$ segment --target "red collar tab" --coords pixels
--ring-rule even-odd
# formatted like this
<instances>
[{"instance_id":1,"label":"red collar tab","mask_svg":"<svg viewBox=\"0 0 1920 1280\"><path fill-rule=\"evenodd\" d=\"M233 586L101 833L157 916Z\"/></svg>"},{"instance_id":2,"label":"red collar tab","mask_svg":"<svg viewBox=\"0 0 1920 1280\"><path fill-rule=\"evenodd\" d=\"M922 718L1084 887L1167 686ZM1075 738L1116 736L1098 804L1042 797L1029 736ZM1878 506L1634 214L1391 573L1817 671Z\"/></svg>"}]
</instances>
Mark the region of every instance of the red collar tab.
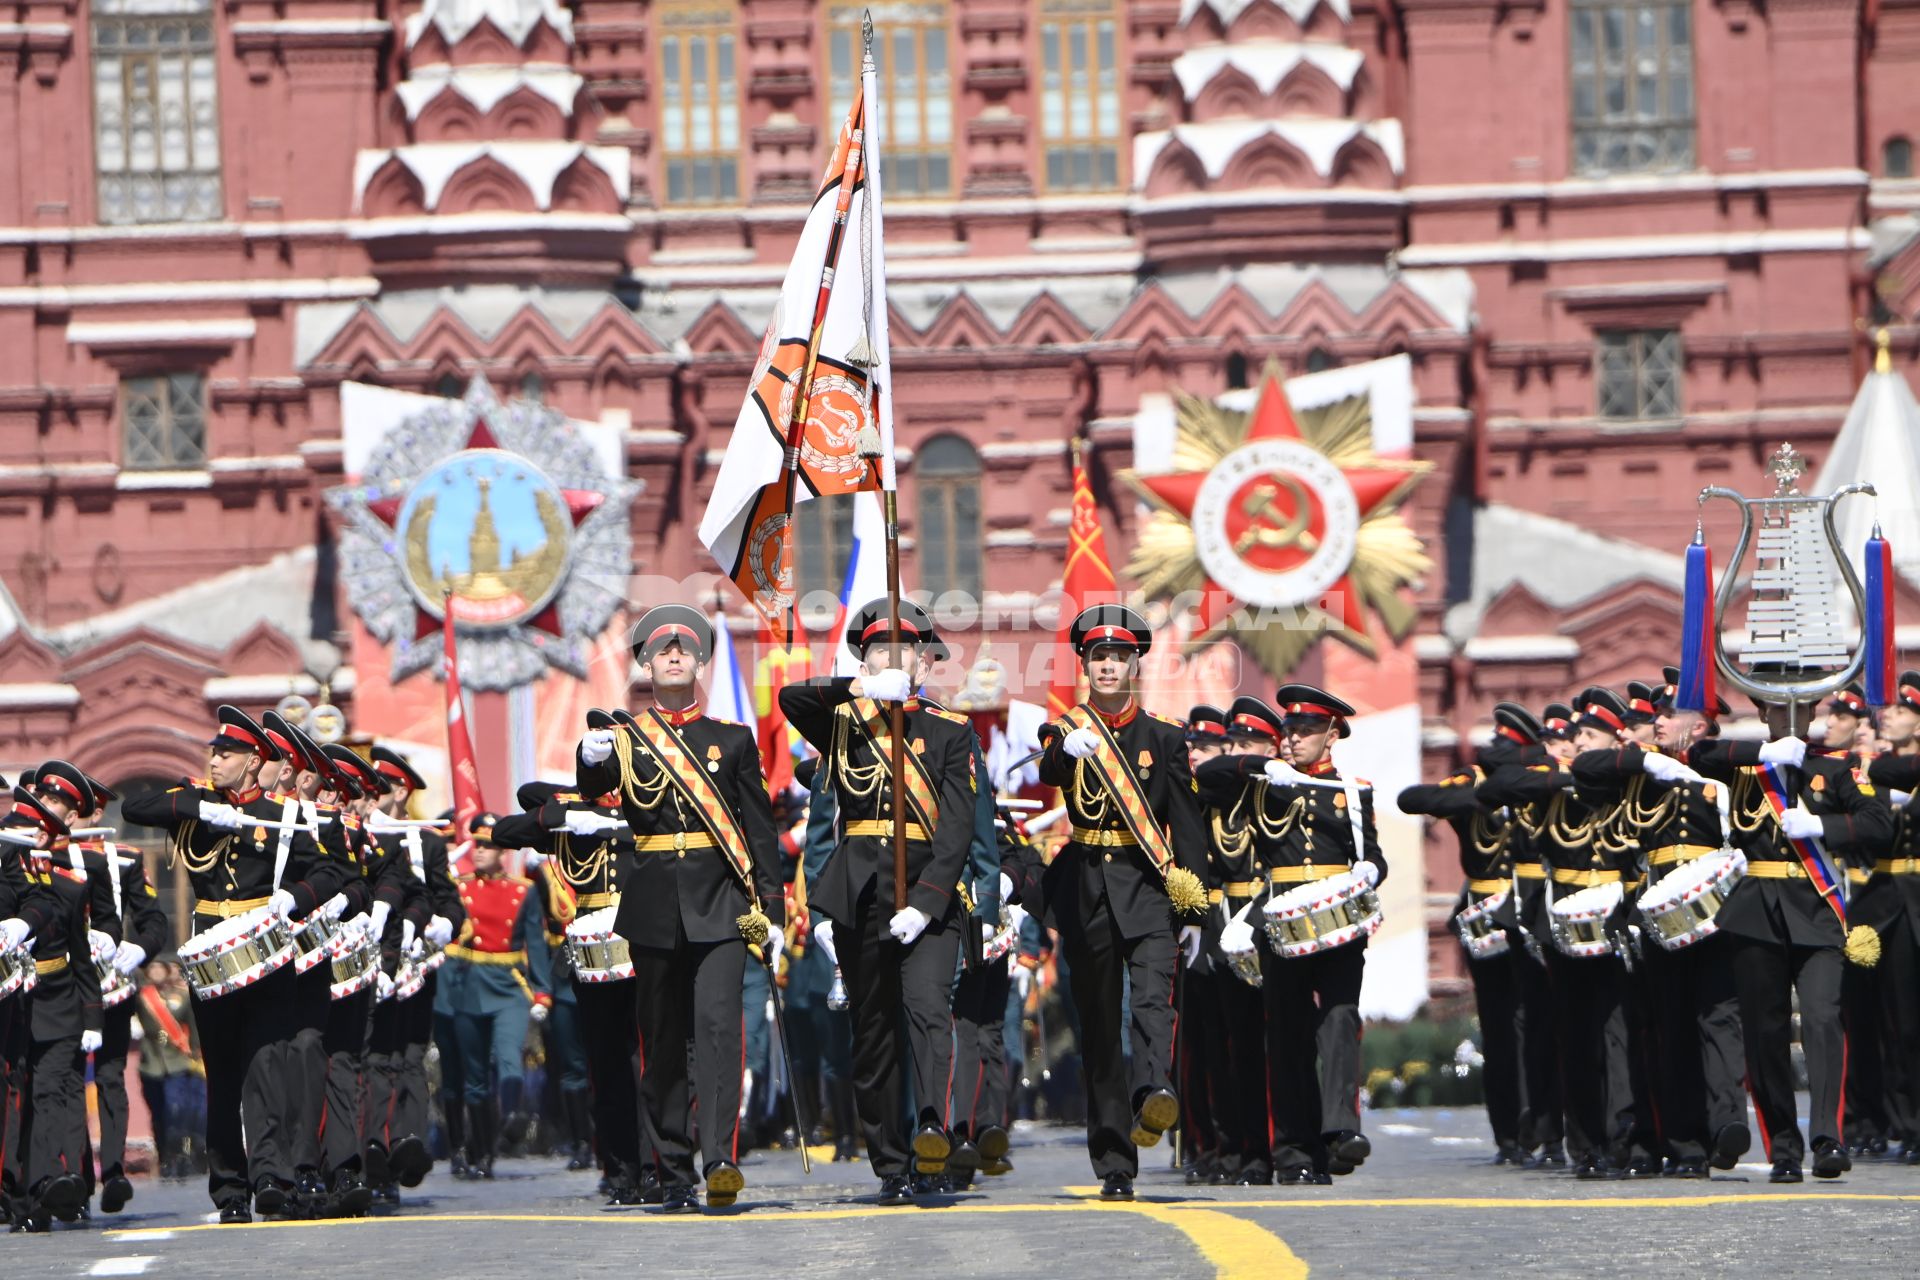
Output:
<instances>
[{"instance_id":1,"label":"red collar tab","mask_svg":"<svg viewBox=\"0 0 1920 1280\"><path fill-rule=\"evenodd\" d=\"M1130 698L1120 712L1110 715L1089 704L1090 708L1110 729L1119 729L1132 722L1138 714L1138 705Z\"/></svg>"},{"instance_id":2,"label":"red collar tab","mask_svg":"<svg viewBox=\"0 0 1920 1280\"><path fill-rule=\"evenodd\" d=\"M1119 643L1138 646L1138 638L1131 630L1111 624L1090 629L1084 636L1081 643L1083 649L1090 648L1103 643Z\"/></svg>"},{"instance_id":3,"label":"red collar tab","mask_svg":"<svg viewBox=\"0 0 1920 1280\"><path fill-rule=\"evenodd\" d=\"M606 808L618 808L621 803L621 792L613 791L597 797L591 802L595 807Z\"/></svg>"},{"instance_id":4,"label":"red collar tab","mask_svg":"<svg viewBox=\"0 0 1920 1280\"><path fill-rule=\"evenodd\" d=\"M691 707L680 710L667 710L656 707L656 711L666 723L674 727L680 727L703 716L705 710L697 703Z\"/></svg>"},{"instance_id":5,"label":"red collar tab","mask_svg":"<svg viewBox=\"0 0 1920 1280\"><path fill-rule=\"evenodd\" d=\"M1323 756L1320 760L1301 772L1313 777L1324 777L1336 775L1337 771L1330 756Z\"/></svg>"},{"instance_id":6,"label":"red collar tab","mask_svg":"<svg viewBox=\"0 0 1920 1280\"><path fill-rule=\"evenodd\" d=\"M226 792L230 802L236 805L245 805L261 798L264 793L260 788L255 787L239 792L230 790Z\"/></svg>"}]
</instances>

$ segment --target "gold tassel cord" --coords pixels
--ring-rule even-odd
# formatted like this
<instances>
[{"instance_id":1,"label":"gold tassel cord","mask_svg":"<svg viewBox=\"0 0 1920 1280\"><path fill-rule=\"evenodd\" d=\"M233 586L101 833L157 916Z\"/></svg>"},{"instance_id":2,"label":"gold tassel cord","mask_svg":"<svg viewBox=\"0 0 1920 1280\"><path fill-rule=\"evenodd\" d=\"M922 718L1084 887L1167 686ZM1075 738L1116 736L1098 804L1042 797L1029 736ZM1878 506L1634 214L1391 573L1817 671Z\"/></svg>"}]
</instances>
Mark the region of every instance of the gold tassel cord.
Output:
<instances>
[{"instance_id":1,"label":"gold tassel cord","mask_svg":"<svg viewBox=\"0 0 1920 1280\"><path fill-rule=\"evenodd\" d=\"M1882 947L1879 935L1871 926L1857 925L1848 931L1845 944L1845 956L1849 962L1864 968L1874 967L1881 958Z\"/></svg>"},{"instance_id":2,"label":"gold tassel cord","mask_svg":"<svg viewBox=\"0 0 1920 1280\"><path fill-rule=\"evenodd\" d=\"M1207 910L1208 905L1205 887L1197 875L1183 867L1169 867L1165 875L1165 885L1173 910L1179 915L1199 915Z\"/></svg>"},{"instance_id":3,"label":"gold tassel cord","mask_svg":"<svg viewBox=\"0 0 1920 1280\"><path fill-rule=\"evenodd\" d=\"M772 927L771 920L756 901L747 913L736 918L736 925L744 939L750 947L758 949L764 947Z\"/></svg>"}]
</instances>

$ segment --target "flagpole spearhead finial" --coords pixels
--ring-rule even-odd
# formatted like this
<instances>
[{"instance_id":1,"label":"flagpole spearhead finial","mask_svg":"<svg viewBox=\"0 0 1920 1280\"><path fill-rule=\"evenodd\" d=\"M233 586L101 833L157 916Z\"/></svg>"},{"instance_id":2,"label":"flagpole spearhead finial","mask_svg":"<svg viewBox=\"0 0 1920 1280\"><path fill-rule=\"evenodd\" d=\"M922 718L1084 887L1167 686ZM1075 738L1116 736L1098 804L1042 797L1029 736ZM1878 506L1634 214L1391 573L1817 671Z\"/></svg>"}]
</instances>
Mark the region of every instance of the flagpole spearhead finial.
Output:
<instances>
[{"instance_id":1,"label":"flagpole spearhead finial","mask_svg":"<svg viewBox=\"0 0 1920 1280\"><path fill-rule=\"evenodd\" d=\"M863 9L861 27L864 53L869 66L871 65L874 30L872 15L870 9Z\"/></svg>"},{"instance_id":2,"label":"flagpole spearhead finial","mask_svg":"<svg viewBox=\"0 0 1920 1280\"><path fill-rule=\"evenodd\" d=\"M1882 326L1875 331L1875 347L1874 372L1878 374L1891 374L1891 361L1890 352L1891 336L1888 327Z\"/></svg>"}]
</instances>

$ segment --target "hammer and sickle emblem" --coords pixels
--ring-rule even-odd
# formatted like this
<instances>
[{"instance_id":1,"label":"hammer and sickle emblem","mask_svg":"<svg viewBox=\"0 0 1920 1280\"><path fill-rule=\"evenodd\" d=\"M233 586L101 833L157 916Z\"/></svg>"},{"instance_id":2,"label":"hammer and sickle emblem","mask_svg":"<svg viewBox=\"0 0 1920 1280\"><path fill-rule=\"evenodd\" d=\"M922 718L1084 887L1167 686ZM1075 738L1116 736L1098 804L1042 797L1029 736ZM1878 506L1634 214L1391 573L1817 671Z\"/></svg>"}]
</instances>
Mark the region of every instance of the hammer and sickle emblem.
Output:
<instances>
[{"instance_id":1,"label":"hammer and sickle emblem","mask_svg":"<svg viewBox=\"0 0 1920 1280\"><path fill-rule=\"evenodd\" d=\"M1252 491L1242 503L1242 512L1253 521L1235 541L1234 551L1243 556L1253 547L1285 548L1297 545L1311 554L1319 545L1317 537L1306 528L1309 517L1309 499L1304 488L1296 478L1288 475L1275 475ZM1286 488L1294 513L1286 518L1276 508L1276 499L1282 486Z\"/></svg>"}]
</instances>

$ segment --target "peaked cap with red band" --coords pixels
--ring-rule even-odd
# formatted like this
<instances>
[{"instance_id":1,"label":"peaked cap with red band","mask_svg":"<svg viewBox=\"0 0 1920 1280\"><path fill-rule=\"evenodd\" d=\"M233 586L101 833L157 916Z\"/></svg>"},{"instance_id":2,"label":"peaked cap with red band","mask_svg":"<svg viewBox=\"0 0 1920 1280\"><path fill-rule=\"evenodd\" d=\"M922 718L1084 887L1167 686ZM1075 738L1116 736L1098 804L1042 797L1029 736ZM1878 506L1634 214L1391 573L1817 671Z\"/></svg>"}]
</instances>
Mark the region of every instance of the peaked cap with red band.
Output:
<instances>
[{"instance_id":1,"label":"peaked cap with red band","mask_svg":"<svg viewBox=\"0 0 1920 1280\"><path fill-rule=\"evenodd\" d=\"M715 639L713 626L709 619L697 609L683 604L666 604L649 609L635 624L630 639L631 650L638 661L647 662L665 646L676 641L700 663L711 661Z\"/></svg>"},{"instance_id":2,"label":"peaked cap with red band","mask_svg":"<svg viewBox=\"0 0 1920 1280\"><path fill-rule=\"evenodd\" d=\"M223 704L217 708L218 732L207 744L211 747L248 752L259 755L263 760L276 761L285 759L285 752L275 745L262 727L244 712L233 706Z\"/></svg>"},{"instance_id":3,"label":"peaked cap with red band","mask_svg":"<svg viewBox=\"0 0 1920 1280\"><path fill-rule=\"evenodd\" d=\"M367 796L382 796L392 789L387 779L383 776L365 759L349 748L338 744L328 744L323 751L334 764L338 775L345 781Z\"/></svg>"},{"instance_id":4,"label":"peaked cap with red band","mask_svg":"<svg viewBox=\"0 0 1920 1280\"><path fill-rule=\"evenodd\" d=\"M372 768L387 780L391 789L403 786L412 791L422 791L426 789L426 782L403 755L383 745L376 745L369 751L369 760Z\"/></svg>"},{"instance_id":5,"label":"peaked cap with red band","mask_svg":"<svg viewBox=\"0 0 1920 1280\"><path fill-rule=\"evenodd\" d=\"M1228 734L1227 713L1218 707L1210 704L1200 704L1192 707L1187 718L1186 739L1190 743L1222 742Z\"/></svg>"},{"instance_id":6,"label":"peaked cap with red band","mask_svg":"<svg viewBox=\"0 0 1920 1280\"><path fill-rule=\"evenodd\" d=\"M64 760L51 760L22 776L22 783L32 788L41 796L55 796L72 808L76 816L83 819L90 818L98 809L95 792L86 775L76 766Z\"/></svg>"},{"instance_id":7,"label":"peaked cap with red band","mask_svg":"<svg viewBox=\"0 0 1920 1280\"><path fill-rule=\"evenodd\" d=\"M1542 734L1542 726L1527 708L1514 702L1502 702L1495 705L1493 712L1496 736L1523 746L1539 742Z\"/></svg>"},{"instance_id":8,"label":"peaked cap with red band","mask_svg":"<svg viewBox=\"0 0 1920 1280\"><path fill-rule=\"evenodd\" d=\"M1141 656L1150 651L1152 644L1152 626L1138 610L1119 604L1100 604L1082 610L1071 623L1069 638L1074 650L1084 659L1093 647L1113 646L1129 648Z\"/></svg>"},{"instance_id":9,"label":"peaked cap with red band","mask_svg":"<svg viewBox=\"0 0 1920 1280\"><path fill-rule=\"evenodd\" d=\"M1349 704L1324 690L1305 684L1288 684L1280 687L1276 694L1276 701L1285 726L1288 721L1324 719L1333 722L1341 739L1351 735L1349 720L1355 713L1355 709Z\"/></svg>"},{"instance_id":10,"label":"peaked cap with red band","mask_svg":"<svg viewBox=\"0 0 1920 1280\"><path fill-rule=\"evenodd\" d=\"M1282 721L1280 714L1258 697L1241 696L1232 703L1227 716L1227 730L1230 736L1237 738L1264 737L1277 742L1281 735Z\"/></svg>"},{"instance_id":11,"label":"peaked cap with red band","mask_svg":"<svg viewBox=\"0 0 1920 1280\"><path fill-rule=\"evenodd\" d=\"M1628 723L1628 707L1618 695L1602 686L1592 686L1582 692L1578 699L1579 709L1572 722L1574 727L1592 727L1611 734L1621 732Z\"/></svg>"},{"instance_id":12,"label":"peaked cap with red band","mask_svg":"<svg viewBox=\"0 0 1920 1280\"><path fill-rule=\"evenodd\" d=\"M857 656L864 656L869 645L886 642L891 634L891 612L888 597L880 597L865 603L849 615L843 638L849 650ZM911 600L901 599L899 611L899 621L904 642L919 645L939 645L938 637L931 619L924 608Z\"/></svg>"}]
</instances>

